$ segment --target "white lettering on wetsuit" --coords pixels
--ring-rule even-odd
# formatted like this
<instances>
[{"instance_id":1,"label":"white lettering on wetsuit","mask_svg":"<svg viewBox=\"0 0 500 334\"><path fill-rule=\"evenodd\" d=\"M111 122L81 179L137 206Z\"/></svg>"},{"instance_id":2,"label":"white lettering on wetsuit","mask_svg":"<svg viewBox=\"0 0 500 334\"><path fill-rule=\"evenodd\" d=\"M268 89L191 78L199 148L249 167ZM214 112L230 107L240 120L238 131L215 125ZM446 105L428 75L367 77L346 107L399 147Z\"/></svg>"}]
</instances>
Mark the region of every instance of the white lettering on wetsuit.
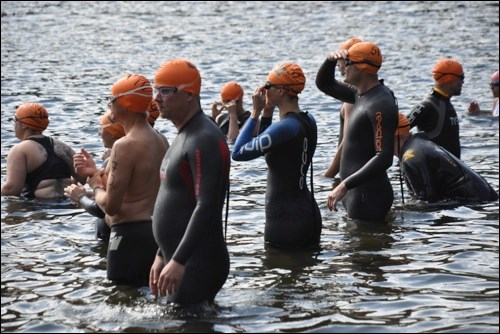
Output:
<instances>
[{"instance_id":1,"label":"white lettering on wetsuit","mask_svg":"<svg viewBox=\"0 0 500 334\"><path fill-rule=\"evenodd\" d=\"M306 166L307 160L308 142L308 138L304 138L302 156L302 161L300 170L301 176L299 180L299 188L300 190L304 189L305 178L306 176L307 170Z\"/></svg>"},{"instance_id":2,"label":"white lettering on wetsuit","mask_svg":"<svg viewBox=\"0 0 500 334\"><path fill-rule=\"evenodd\" d=\"M269 134L265 134L260 137L256 140L250 142L241 148L240 152L242 155L244 151L256 151L264 152L264 150L272 146L272 140L270 135Z\"/></svg>"}]
</instances>

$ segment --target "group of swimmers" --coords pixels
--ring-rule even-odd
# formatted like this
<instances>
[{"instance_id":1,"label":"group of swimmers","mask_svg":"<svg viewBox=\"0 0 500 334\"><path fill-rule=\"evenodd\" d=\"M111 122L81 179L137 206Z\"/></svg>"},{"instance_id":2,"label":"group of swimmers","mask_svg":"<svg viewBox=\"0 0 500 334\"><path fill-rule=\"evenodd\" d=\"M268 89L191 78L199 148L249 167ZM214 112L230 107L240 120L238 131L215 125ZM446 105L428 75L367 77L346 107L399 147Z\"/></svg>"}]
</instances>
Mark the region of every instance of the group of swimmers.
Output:
<instances>
[{"instance_id":1,"label":"group of swimmers","mask_svg":"<svg viewBox=\"0 0 500 334\"><path fill-rule=\"evenodd\" d=\"M98 169L91 155L83 149L78 154L65 144L41 134L48 127L48 112L39 104L23 104L15 112L15 133L21 142L10 149L7 159L7 180L2 186L2 195L19 195L29 190L33 197L44 198L64 194L102 219L101 230L109 229L107 276L111 281L130 284L148 282L155 297L167 296L169 301L186 305L212 301L227 279L229 272L229 256L223 228L223 209L229 187L230 160L247 161L264 155L268 168L267 177L264 238L267 244L277 248L306 248L319 246L322 227L322 217L312 189L313 177L309 172L318 141L317 124L313 115L301 109L298 96L305 87L306 79L300 66L294 63L281 63L270 71L264 84L256 88L252 96L252 112L244 112L241 103L243 92L238 83L230 82L221 91L221 103L214 104L211 119L202 111L200 102L201 76L195 65L186 59L173 59L160 66L154 76L153 85L142 75L126 75L112 85L108 111L101 119L103 143L111 151L103 167ZM399 157L409 187L419 198L431 200L444 196L480 200L498 200L498 194L479 176L465 167L458 157L424 137L413 138L409 132L412 122L399 112L395 95L376 75L383 62L379 46L370 42L355 41L350 45L330 53L317 72L316 85L324 93L349 104L349 115L345 117L338 171L341 181L328 195L328 208L337 211L337 202L342 201L349 218L383 221L393 202L393 191L387 173L394 155ZM170 120L178 132L171 145L150 125L156 107L162 117ZM439 77L464 79L454 61L435 69ZM437 184L450 169L454 170L453 178L446 178L446 191L428 186ZM440 99L450 99L445 86L436 86L434 90ZM344 81L337 80L334 73L339 64ZM457 90L462 83L447 80L438 84L451 83ZM472 194L487 193L490 197L472 198ZM280 120L272 122L276 107ZM235 141L231 153L226 140ZM105 131L112 136L112 141L105 140ZM89 193L83 186L85 182L93 190ZM227 116L220 114L223 108L228 110ZM444 124L453 120L447 114ZM425 174L420 165L428 165ZM449 105L445 105L445 113L450 112ZM431 154L438 147L440 154Z\"/></svg>"}]
</instances>

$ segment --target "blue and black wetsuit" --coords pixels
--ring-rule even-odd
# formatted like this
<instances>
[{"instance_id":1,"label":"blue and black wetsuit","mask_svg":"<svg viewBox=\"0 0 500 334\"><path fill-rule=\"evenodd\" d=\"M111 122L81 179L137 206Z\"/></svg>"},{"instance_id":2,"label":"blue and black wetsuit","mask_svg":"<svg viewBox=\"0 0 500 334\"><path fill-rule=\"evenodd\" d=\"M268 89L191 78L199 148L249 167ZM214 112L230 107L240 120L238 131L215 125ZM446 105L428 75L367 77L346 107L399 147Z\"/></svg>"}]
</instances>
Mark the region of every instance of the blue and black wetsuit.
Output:
<instances>
[{"instance_id":1,"label":"blue and black wetsuit","mask_svg":"<svg viewBox=\"0 0 500 334\"><path fill-rule=\"evenodd\" d=\"M426 133L429 138L438 145L446 149L460 159L461 157L461 149L459 135L459 123L456 111L450 101L450 98L444 96L434 89L431 93L421 102L414 107L407 117L411 127L417 126L418 131L422 131Z\"/></svg>"},{"instance_id":2,"label":"blue and black wetsuit","mask_svg":"<svg viewBox=\"0 0 500 334\"><path fill-rule=\"evenodd\" d=\"M27 138L27 140L32 140L43 146L47 153L47 158L44 163L33 171L27 174L25 184L21 193L22 197L29 199L35 198L35 192L39 183L44 180L49 179L67 179L71 178L71 172L70 168L65 161L56 154L54 150L54 142L52 138L46 136L39 138L37 137Z\"/></svg>"},{"instance_id":3,"label":"blue and black wetsuit","mask_svg":"<svg viewBox=\"0 0 500 334\"><path fill-rule=\"evenodd\" d=\"M158 255L163 256L166 264L172 259L185 266L185 273L180 286L176 292L168 297L169 301L182 304L195 304L206 301L212 302L228 277L229 271L229 255L224 238L223 231L222 214L226 192L229 185L230 154L225 138L215 123L200 110L180 131L164 157L160 171L161 183L157 197L153 217L153 232L159 247Z\"/></svg>"},{"instance_id":4,"label":"blue and black wetsuit","mask_svg":"<svg viewBox=\"0 0 500 334\"><path fill-rule=\"evenodd\" d=\"M233 159L239 161L251 160L264 155L268 166L268 172L266 192L266 208L265 241L272 246L282 248L300 248L319 245L322 226L321 216L317 203L307 185L307 173L317 145L317 128L315 120L311 114L303 112L291 112L286 114L282 120L270 125L271 118L262 119L261 132L257 137L252 137L257 121L250 118L241 131L236 141L232 155Z\"/></svg>"},{"instance_id":5,"label":"blue and black wetsuit","mask_svg":"<svg viewBox=\"0 0 500 334\"><path fill-rule=\"evenodd\" d=\"M326 94L344 102L354 104L349 120L348 129L343 140L344 145L340 162L340 177L348 188L348 192L343 199L343 203L350 218L369 220L382 220L390 209L394 198L392 187L387 174L387 170L392 165L394 148L394 133L398 125L398 108L396 99L392 91L384 85L381 79L379 84L359 96L356 87L337 81L334 77L336 62L327 59L319 69L316 80L317 87Z\"/></svg>"},{"instance_id":6,"label":"blue and black wetsuit","mask_svg":"<svg viewBox=\"0 0 500 334\"><path fill-rule=\"evenodd\" d=\"M419 133L410 136L402 148L401 153L402 157L400 163L409 190L419 199L431 202L449 199L469 202L493 201L498 199L498 194L481 176L465 165L462 161L442 147L437 145L433 142L423 133Z\"/></svg>"}]
</instances>

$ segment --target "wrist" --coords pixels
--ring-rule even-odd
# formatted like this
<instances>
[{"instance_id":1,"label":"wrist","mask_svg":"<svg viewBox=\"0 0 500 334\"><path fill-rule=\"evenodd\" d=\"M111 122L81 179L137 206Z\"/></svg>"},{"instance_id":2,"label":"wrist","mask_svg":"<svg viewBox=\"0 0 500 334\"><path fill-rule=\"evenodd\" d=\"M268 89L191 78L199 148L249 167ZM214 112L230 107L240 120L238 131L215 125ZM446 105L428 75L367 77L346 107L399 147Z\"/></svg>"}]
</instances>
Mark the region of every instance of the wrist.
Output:
<instances>
[{"instance_id":1,"label":"wrist","mask_svg":"<svg viewBox=\"0 0 500 334\"><path fill-rule=\"evenodd\" d=\"M93 186L94 195L95 197L96 192L98 189L105 190L103 186L99 185L94 187Z\"/></svg>"}]
</instances>

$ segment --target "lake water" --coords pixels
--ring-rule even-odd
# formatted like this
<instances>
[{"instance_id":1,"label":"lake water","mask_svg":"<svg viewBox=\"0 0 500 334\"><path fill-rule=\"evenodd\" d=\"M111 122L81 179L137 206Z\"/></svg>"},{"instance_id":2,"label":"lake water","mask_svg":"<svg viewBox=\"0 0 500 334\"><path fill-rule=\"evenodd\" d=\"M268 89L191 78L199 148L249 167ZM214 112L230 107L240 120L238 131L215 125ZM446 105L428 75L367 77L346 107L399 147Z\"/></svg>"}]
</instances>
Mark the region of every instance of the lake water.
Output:
<instances>
[{"instance_id":1,"label":"lake water","mask_svg":"<svg viewBox=\"0 0 500 334\"><path fill-rule=\"evenodd\" d=\"M431 68L439 58L450 56L462 61L466 77L461 96L451 99L460 116L462 159L499 191L499 135L498 118L466 116L467 103L477 100L487 110L493 101L488 83L499 62L499 2L352 2L117 2L1 1L1 168L4 182L7 150L19 141L14 137L11 117L20 102L41 102L48 108L51 123L45 134L60 137L76 150L83 146L99 159L102 148L97 119L104 112L111 85L125 73L139 73L151 78L163 61L184 56L196 64L202 75L202 107L207 114L223 83L236 79L245 89L245 106L250 110L251 94L278 62L291 61L300 64L308 79L299 104L317 118L319 131L318 146L314 160L314 185L324 224L319 252L284 252L266 248L263 243L266 166L264 159L232 163L228 232L231 266L229 278L211 306L192 312L181 311L161 300L155 301L147 288L117 286L106 280L105 247L94 239L93 217L67 202L27 202L6 196L1 202L1 332L338 332L499 332L499 203L461 205L454 203L431 205L411 200L405 188L405 205L402 201L396 165L389 170L396 197L386 225L375 226L349 220L343 207L332 213L325 207L332 180L321 177L337 147L340 103L322 94L314 85L316 72L328 53L353 35L379 44L385 60L379 73L398 98L401 112L406 113L432 89ZM176 128L162 118L155 124L172 142Z\"/></svg>"}]
</instances>

